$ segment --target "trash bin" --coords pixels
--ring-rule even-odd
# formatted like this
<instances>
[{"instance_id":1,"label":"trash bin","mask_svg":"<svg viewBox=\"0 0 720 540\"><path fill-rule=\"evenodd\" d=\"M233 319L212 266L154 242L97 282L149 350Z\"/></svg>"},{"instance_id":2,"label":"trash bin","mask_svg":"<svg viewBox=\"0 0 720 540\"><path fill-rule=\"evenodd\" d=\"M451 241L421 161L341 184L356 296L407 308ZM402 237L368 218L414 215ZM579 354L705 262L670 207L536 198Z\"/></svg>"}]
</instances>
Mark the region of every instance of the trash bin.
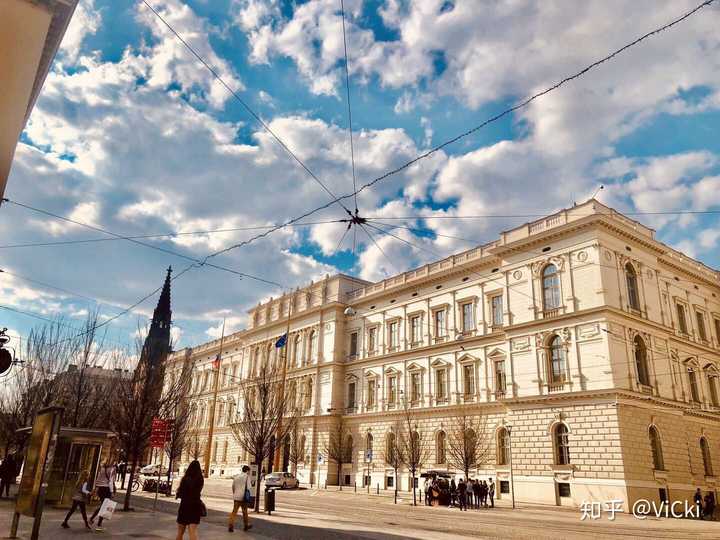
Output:
<instances>
[{"instance_id":1,"label":"trash bin","mask_svg":"<svg viewBox=\"0 0 720 540\"><path fill-rule=\"evenodd\" d=\"M264 510L270 515L272 511L275 511L275 488L269 488L265 488L264 506Z\"/></svg>"}]
</instances>

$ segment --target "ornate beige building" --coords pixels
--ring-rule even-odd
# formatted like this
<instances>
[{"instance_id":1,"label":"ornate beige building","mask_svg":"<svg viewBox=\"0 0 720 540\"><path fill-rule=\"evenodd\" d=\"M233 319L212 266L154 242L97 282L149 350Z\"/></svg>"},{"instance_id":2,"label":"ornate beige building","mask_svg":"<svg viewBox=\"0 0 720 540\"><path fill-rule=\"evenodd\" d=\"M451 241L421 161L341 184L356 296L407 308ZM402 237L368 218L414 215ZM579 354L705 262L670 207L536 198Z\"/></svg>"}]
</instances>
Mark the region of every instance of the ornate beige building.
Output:
<instances>
[{"instance_id":1,"label":"ornate beige building","mask_svg":"<svg viewBox=\"0 0 720 540\"><path fill-rule=\"evenodd\" d=\"M234 377L246 377L256 363L272 360L275 340L284 333L290 313L288 384L303 412L299 433L305 452L296 472L303 482L336 483L337 472L324 454L329 431L341 414L353 443L353 460L339 475L343 483L409 489L409 474L402 470L397 479L382 458L387 436L405 398L433 451L423 469L448 469L446 445L452 418L463 410L487 418L490 459L470 476L496 478L500 498L509 498L512 480L517 501L578 506L583 500L606 501L621 498L627 506L637 499L689 499L696 488L715 492L720 460L720 274L656 240L652 230L593 200L502 233L496 241L372 284L339 274L250 310L250 327L225 339L216 430L211 459L214 474L230 474L245 460L228 429L239 399ZM206 438L211 369L220 342L215 341L192 350L199 362L192 398L199 435ZM287 452L278 444L280 467L289 467Z\"/></svg>"}]
</instances>

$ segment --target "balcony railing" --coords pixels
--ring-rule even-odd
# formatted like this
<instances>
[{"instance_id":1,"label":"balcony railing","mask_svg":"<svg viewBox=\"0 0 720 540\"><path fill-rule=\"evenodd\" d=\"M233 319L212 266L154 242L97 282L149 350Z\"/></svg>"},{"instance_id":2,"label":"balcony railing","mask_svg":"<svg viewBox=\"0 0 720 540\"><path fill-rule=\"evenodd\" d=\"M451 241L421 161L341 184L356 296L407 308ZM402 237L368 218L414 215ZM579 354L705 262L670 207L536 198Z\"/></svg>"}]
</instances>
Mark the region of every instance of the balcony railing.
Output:
<instances>
[{"instance_id":1,"label":"balcony railing","mask_svg":"<svg viewBox=\"0 0 720 540\"><path fill-rule=\"evenodd\" d=\"M564 381L557 381L555 382L549 382L548 385L548 391L551 392L558 392L563 390L565 383Z\"/></svg>"},{"instance_id":2,"label":"balcony railing","mask_svg":"<svg viewBox=\"0 0 720 540\"><path fill-rule=\"evenodd\" d=\"M543 310L543 318L547 319L557 317L562 314L561 313L561 309L559 308L552 308L554 309L549 309Z\"/></svg>"}]
</instances>

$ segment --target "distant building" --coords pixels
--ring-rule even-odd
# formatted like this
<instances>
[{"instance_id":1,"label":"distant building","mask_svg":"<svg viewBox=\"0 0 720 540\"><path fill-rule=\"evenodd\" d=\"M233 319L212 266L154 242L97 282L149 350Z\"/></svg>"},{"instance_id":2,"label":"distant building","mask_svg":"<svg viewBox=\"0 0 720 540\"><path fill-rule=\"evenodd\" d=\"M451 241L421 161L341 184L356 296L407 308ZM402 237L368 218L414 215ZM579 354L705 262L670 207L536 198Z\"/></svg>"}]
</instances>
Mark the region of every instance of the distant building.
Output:
<instances>
[{"instance_id":1,"label":"distant building","mask_svg":"<svg viewBox=\"0 0 720 540\"><path fill-rule=\"evenodd\" d=\"M3 0L0 6L0 70L2 85L0 96L0 197L4 192L17 142L32 110L77 4L78 0Z\"/></svg>"},{"instance_id":2,"label":"distant building","mask_svg":"<svg viewBox=\"0 0 720 540\"><path fill-rule=\"evenodd\" d=\"M502 233L497 240L372 284L339 274L251 309L249 328L227 338L220 373L220 396L211 461L214 474L229 473L248 460L226 427L237 415L239 397L235 380L248 377L258 364L275 359L274 341L285 332L289 311L290 325L287 387L303 412L298 435L304 449L297 473L302 482L336 483L337 472L323 453L330 430L342 414L353 445L353 459L339 474L342 483L410 489L410 476L404 468L397 479L382 457L393 422L406 399L430 447L430 458L423 468L463 474L449 465L447 445L454 415L463 412L487 417L488 460L470 476L496 479L499 499L510 498L512 480L517 501L576 506L584 500L623 500L627 511L635 500L690 499L696 487L716 492L720 467L720 273L656 240L654 231L593 200ZM199 362L191 393L196 435L207 437L208 408L212 398L212 361L218 352L219 340L192 349ZM291 469L284 444L278 444L278 469ZM182 350L169 360L181 360Z\"/></svg>"}]
</instances>

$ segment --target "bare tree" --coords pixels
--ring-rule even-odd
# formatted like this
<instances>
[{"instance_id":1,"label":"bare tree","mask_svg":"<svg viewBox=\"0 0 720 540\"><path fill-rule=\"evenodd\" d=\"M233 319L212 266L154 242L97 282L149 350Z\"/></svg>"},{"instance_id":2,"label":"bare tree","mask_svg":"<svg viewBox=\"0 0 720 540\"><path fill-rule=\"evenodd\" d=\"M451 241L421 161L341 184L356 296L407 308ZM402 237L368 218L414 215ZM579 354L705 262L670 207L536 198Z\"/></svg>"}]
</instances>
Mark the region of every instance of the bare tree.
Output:
<instances>
[{"instance_id":1,"label":"bare tree","mask_svg":"<svg viewBox=\"0 0 720 540\"><path fill-rule=\"evenodd\" d=\"M302 437L300 436L296 424L291 435L291 444L290 448L289 461L292 466L292 470L293 474L297 475L298 464L304 462L306 453L302 443Z\"/></svg>"},{"instance_id":2,"label":"bare tree","mask_svg":"<svg viewBox=\"0 0 720 540\"><path fill-rule=\"evenodd\" d=\"M143 346L136 366L128 380L124 381L118 388L119 401L117 413L114 417L114 427L131 468L128 483L131 486L138 467L148 446L153 418L159 417L161 413L172 409L186 383L181 377L166 383L165 379L165 360L167 356L167 345L148 339ZM125 496L123 510L128 511L130 507L131 490L127 490Z\"/></svg>"},{"instance_id":3,"label":"bare tree","mask_svg":"<svg viewBox=\"0 0 720 540\"><path fill-rule=\"evenodd\" d=\"M328 440L325 446L325 452L329 462L335 463L337 467L337 484L342 491L341 477L343 464L348 463L352 463L353 451L353 440L347 429L346 423L340 415L332 430L330 431Z\"/></svg>"},{"instance_id":4,"label":"bare tree","mask_svg":"<svg viewBox=\"0 0 720 540\"><path fill-rule=\"evenodd\" d=\"M191 455L194 460L199 460L203 457L204 453L204 444L200 439L198 431L197 432L196 428L190 436L189 441L189 450Z\"/></svg>"},{"instance_id":5,"label":"bare tree","mask_svg":"<svg viewBox=\"0 0 720 540\"><path fill-rule=\"evenodd\" d=\"M403 452L404 446L399 442L403 440L403 423L398 419L386 434L385 446L382 453L384 460L394 471L394 500L397 504L397 499L399 471L405 461L405 457Z\"/></svg>"},{"instance_id":6,"label":"bare tree","mask_svg":"<svg viewBox=\"0 0 720 540\"><path fill-rule=\"evenodd\" d=\"M479 468L489 461L491 452L491 442L488 434L487 419L486 415L471 416L463 412L453 417L447 436L447 458L451 466L464 472L465 480L470 476L470 470Z\"/></svg>"},{"instance_id":7,"label":"bare tree","mask_svg":"<svg viewBox=\"0 0 720 540\"><path fill-rule=\"evenodd\" d=\"M298 410L290 393L282 391L283 370L276 364L264 364L254 378L243 380L240 384L241 418L230 426L234 436L240 445L250 456L259 469L266 458L271 458L277 445L276 441L282 441L295 430L298 418ZM256 482L255 512L259 511L260 482Z\"/></svg>"},{"instance_id":8,"label":"bare tree","mask_svg":"<svg viewBox=\"0 0 720 540\"><path fill-rule=\"evenodd\" d=\"M172 478L173 464L178 460L182 453L192 442L189 435L191 415L192 411L190 405L189 397L193 371L196 363L192 360L192 349L187 349L184 357L173 366L169 366L169 384L166 384L165 392L171 392L167 400L163 402L163 408L160 412L160 417L173 420L168 434L170 438L164 450L168 458L168 482L172 488Z\"/></svg>"},{"instance_id":9,"label":"bare tree","mask_svg":"<svg viewBox=\"0 0 720 540\"><path fill-rule=\"evenodd\" d=\"M431 449L427 439L427 434L418 430L417 419L415 415L410 407L407 399L403 398L401 415L402 428L399 443L401 445L403 461L411 475L412 480L413 500L413 505L417 505L416 494L416 478L417 474L424 465L430 459Z\"/></svg>"}]
</instances>

